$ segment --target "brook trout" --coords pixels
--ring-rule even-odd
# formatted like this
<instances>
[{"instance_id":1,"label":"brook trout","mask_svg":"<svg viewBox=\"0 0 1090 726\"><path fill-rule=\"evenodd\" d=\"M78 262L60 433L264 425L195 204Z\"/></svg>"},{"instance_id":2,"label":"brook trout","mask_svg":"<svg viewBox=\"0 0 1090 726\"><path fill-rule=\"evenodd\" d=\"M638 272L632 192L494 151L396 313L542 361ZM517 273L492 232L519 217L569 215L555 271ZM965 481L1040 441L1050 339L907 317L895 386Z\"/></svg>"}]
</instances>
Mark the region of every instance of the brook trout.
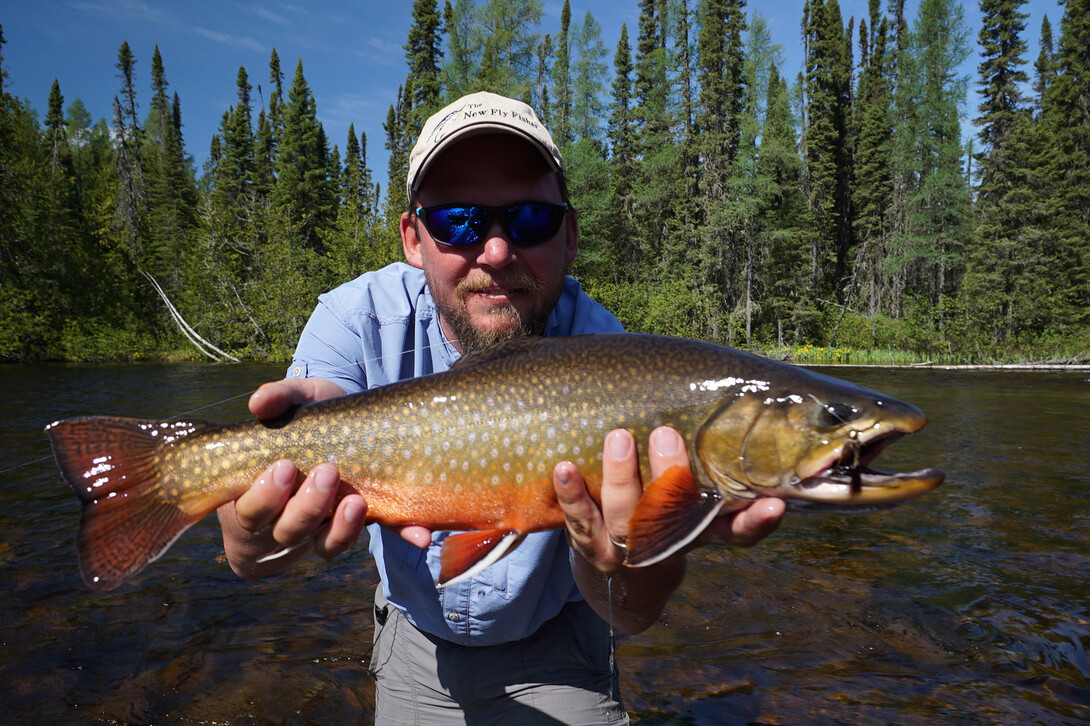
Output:
<instances>
[{"instance_id":1,"label":"brook trout","mask_svg":"<svg viewBox=\"0 0 1090 726\"><path fill-rule=\"evenodd\" d=\"M225 426L202 421L146 420L89 416L58 421L46 427L61 472L83 502L78 547L82 576L93 589L111 590L159 557L188 527L246 491L261 471L279 458L290 458L304 472L325 461L340 467L343 495L354 490L367 498L367 520L389 526L420 524L434 530L465 531L445 539L439 587L471 576L509 552L527 533L564 526L552 483L553 465L567 459L581 470L593 498L600 499L602 445L608 431L626 427L643 443L659 424L677 428L687 444L692 472L676 466L647 485L630 523L626 564L639 567L661 561L689 543L719 514L744 507L758 497L783 497L790 509L867 509L896 505L940 486L945 474L935 469L886 475L867 466L892 441L923 426L926 418L918 408L847 382L724 347L682 339L634 334L604 334L562 338L527 338L464 357L450 370L303 407L275 422L252 420ZM643 481L650 481L649 463L640 443Z\"/></svg>"}]
</instances>

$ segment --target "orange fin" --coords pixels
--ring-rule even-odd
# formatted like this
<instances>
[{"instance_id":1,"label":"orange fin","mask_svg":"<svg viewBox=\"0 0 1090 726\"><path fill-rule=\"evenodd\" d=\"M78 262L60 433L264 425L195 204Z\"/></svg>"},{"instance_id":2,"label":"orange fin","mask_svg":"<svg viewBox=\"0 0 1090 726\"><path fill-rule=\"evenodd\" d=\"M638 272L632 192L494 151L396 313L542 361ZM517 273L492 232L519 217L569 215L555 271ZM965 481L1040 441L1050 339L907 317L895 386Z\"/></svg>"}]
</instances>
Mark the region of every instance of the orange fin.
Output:
<instances>
[{"instance_id":1,"label":"orange fin","mask_svg":"<svg viewBox=\"0 0 1090 726\"><path fill-rule=\"evenodd\" d=\"M481 530L450 535L444 540L440 555L441 570L437 586L442 588L468 579L511 552L520 544L525 535L516 530Z\"/></svg>"},{"instance_id":2,"label":"orange fin","mask_svg":"<svg viewBox=\"0 0 1090 726\"><path fill-rule=\"evenodd\" d=\"M629 523L626 564L632 566L647 566L658 562L675 553L699 535L719 512L725 501L719 491L702 489L697 484L690 471L683 467L676 466L669 469L647 487L637 505Z\"/></svg>"},{"instance_id":3,"label":"orange fin","mask_svg":"<svg viewBox=\"0 0 1090 726\"><path fill-rule=\"evenodd\" d=\"M188 514L164 497L159 484L160 473L156 466L156 450L164 438L176 439L215 426L204 422L179 423L92 416L57 421L46 428L63 477L75 491L82 504L81 522L77 542L81 572L86 583L97 591L113 589L163 554L184 531L203 517L204 513Z\"/></svg>"}]
</instances>

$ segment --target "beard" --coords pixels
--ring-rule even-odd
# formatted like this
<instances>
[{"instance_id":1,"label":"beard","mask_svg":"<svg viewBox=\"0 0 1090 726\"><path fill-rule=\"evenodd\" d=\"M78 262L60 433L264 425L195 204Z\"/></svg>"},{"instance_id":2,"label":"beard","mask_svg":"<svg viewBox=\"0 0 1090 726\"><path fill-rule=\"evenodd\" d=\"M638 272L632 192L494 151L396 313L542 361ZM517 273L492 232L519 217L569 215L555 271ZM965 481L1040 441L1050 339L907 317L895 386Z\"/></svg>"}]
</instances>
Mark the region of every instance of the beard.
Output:
<instances>
[{"instance_id":1,"label":"beard","mask_svg":"<svg viewBox=\"0 0 1090 726\"><path fill-rule=\"evenodd\" d=\"M551 289L543 280L528 273L522 272L506 276L496 277L485 275L464 278L456 284L452 300L442 299L435 295L436 305L442 319L446 321L463 355L478 351L498 343L543 333L550 314L560 297L564 282L563 275ZM489 324L479 325L472 319L465 302L469 293L489 291L497 280L508 289L518 289L529 293L536 301L524 317L513 304L492 307L488 312ZM425 276L434 296L437 289L426 269Z\"/></svg>"}]
</instances>

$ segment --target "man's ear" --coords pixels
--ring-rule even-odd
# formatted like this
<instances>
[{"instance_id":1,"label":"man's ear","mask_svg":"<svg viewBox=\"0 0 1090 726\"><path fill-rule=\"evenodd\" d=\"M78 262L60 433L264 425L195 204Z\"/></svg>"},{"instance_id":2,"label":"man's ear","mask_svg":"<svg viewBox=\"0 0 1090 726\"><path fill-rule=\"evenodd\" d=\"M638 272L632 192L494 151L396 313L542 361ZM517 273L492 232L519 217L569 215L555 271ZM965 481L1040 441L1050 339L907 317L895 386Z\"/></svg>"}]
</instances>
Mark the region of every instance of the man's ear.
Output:
<instances>
[{"instance_id":1,"label":"man's ear","mask_svg":"<svg viewBox=\"0 0 1090 726\"><path fill-rule=\"evenodd\" d=\"M400 229L403 246L403 252L407 263L415 268L423 269L421 242L417 233L417 223L416 216L411 212L404 212L401 217L400 224Z\"/></svg>"},{"instance_id":2,"label":"man's ear","mask_svg":"<svg viewBox=\"0 0 1090 726\"><path fill-rule=\"evenodd\" d=\"M578 222L577 215L573 210L568 211L567 227L568 231L566 240L565 261L565 267L570 266L576 257L578 250Z\"/></svg>"}]
</instances>

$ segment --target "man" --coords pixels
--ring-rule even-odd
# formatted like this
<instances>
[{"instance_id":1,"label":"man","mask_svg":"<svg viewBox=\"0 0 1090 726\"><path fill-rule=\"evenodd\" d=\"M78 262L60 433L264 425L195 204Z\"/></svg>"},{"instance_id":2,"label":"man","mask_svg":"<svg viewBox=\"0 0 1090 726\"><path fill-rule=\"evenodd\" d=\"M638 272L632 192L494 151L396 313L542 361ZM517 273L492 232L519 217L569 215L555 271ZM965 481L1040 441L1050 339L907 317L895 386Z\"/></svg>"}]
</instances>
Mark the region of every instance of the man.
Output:
<instances>
[{"instance_id":1,"label":"man","mask_svg":"<svg viewBox=\"0 0 1090 726\"><path fill-rule=\"evenodd\" d=\"M621 331L621 325L564 273L578 251L578 221L568 201L560 152L529 106L494 94L476 93L458 100L428 120L410 157L407 191L410 206L400 222L405 261L364 275L322 296L302 335L287 380L264 385L250 400L251 412L266 419L294 406L446 369L462 354L514 337ZM601 508L588 494L579 472L567 461L555 466L554 483L568 529L530 534L515 551L467 581L437 591L438 551L446 534L408 526L397 532L371 524L370 545L382 580L376 592L376 635L371 667L376 676L378 723L465 723L466 716L501 723L626 723L611 652L610 627L635 633L652 625L684 575L684 554L645 569L622 566L627 521L641 493L635 441L628 431L613 431L604 444ZM361 534L367 503L357 494L335 502L339 474L332 464L315 467L296 489L297 470L290 461L276 462L249 492L220 510L226 553L233 569L246 579L278 572L311 551L329 559L345 551ZM774 530L783 511L782 502L771 500L715 522L696 542L750 545ZM648 446L654 475L688 462L682 438L669 428L654 431Z\"/></svg>"}]
</instances>

